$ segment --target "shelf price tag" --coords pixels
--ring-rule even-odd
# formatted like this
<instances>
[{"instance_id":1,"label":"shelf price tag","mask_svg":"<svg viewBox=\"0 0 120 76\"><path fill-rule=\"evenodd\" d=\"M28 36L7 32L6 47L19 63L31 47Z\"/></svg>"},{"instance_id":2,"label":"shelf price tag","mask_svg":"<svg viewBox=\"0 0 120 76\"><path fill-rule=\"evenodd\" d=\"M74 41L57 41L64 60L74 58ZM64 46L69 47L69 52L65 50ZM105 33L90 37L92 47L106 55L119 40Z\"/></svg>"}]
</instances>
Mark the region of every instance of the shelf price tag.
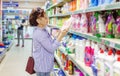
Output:
<instances>
[{"instance_id":1,"label":"shelf price tag","mask_svg":"<svg viewBox=\"0 0 120 76\"><path fill-rule=\"evenodd\" d=\"M114 48L115 47L115 43L110 42L109 46Z\"/></svg>"}]
</instances>

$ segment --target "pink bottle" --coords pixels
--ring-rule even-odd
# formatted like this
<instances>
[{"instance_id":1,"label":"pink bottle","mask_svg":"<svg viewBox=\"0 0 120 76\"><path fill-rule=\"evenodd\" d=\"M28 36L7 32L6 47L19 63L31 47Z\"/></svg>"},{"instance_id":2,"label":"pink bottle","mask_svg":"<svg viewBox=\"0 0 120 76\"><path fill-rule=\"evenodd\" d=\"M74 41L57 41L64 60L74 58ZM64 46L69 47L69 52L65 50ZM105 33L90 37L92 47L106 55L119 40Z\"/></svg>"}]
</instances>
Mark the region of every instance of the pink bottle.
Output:
<instances>
[{"instance_id":1,"label":"pink bottle","mask_svg":"<svg viewBox=\"0 0 120 76\"><path fill-rule=\"evenodd\" d=\"M90 67L92 63L91 48L90 43L90 41L87 41L86 44L85 51L85 55L84 59L85 65Z\"/></svg>"}]
</instances>

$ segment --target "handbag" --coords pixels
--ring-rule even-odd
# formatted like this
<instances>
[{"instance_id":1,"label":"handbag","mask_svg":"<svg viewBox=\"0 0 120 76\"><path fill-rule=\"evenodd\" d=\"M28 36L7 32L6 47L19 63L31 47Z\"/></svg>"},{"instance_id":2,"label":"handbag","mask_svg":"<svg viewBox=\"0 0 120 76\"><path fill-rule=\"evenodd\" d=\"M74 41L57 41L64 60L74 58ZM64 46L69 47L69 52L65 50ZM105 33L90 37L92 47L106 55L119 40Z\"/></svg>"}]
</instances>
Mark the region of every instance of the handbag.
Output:
<instances>
[{"instance_id":1,"label":"handbag","mask_svg":"<svg viewBox=\"0 0 120 76\"><path fill-rule=\"evenodd\" d=\"M34 68L34 60L32 56L32 53L31 55L28 59L26 67L25 71L26 69L26 73L27 72L30 74L34 74L35 73ZM32 50L33 50L33 41L32 43ZM32 51L32 52L33 52L33 51Z\"/></svg>"}]
</instances>

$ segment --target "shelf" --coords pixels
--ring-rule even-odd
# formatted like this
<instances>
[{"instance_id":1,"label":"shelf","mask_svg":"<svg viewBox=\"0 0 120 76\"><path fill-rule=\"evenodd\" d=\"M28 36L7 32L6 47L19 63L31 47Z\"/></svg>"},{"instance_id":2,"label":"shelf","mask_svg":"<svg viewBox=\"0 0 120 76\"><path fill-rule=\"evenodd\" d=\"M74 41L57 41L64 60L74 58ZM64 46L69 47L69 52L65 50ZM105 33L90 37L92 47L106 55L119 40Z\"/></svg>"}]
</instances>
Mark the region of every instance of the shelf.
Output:
<instances>
[{"instance_id":1,"label":"shelf","mask_svg":"<svg viewBox=\"0 0 120 76\"><path fill-rule=\"evenodd\" d=\"M64 70L64 67L61 62L57 55L55 55L55 58L58 63L60 66L60 67L64 72L66 76L71 76L73 75L69 75L67 71Z\"/></svg>"},{"instance_id":2,"label":"shelf","mask_svg":"<svg viewBox=\"0 0 120 76\"><path fill-rule=\"evenodd\" d=\"M71 12L64 14L60 14L49 16L49 18L54 17L64 17L72 15L72 13Z\"/></svg>"},{"instance_id":3,"label":"shelf","mask_svg":"<svg viewBox=\"0 0 120 76\"><path fill-rule=\"evenodd\" d=\"M69 33L72 33L77 35L88 39L99 43L102 43L113 48L120 50L120 39L116 39L102 38L98 38L95 36L94 36L90 33L80 33L70 30Z\"/></svg>"},{"instance_id":4,"label":"shelf","mask_svg":"<svg viewBox=\"0 0 120 76\"><path fill-rule=\"evenodd\" d=\"M84 10L76 10L78 11L71 12L64 14L56 14L58 15L48 16L51 17L61 17L68 16L74 14L84 13L91 12L100 11L109 10L120 9L120 2L116 2L116 3L106 5L96 6L94 7L90 7Z\"/></svg>"},{"instance_id":5,"label":"shelf","mask_svg":"<svg viewBox=\"0 0 120 76\"><path fill-rule=\"evenodd\" d=\"M102 41L101 39L96 37L97 36L94 36L90 33L80 33L70 30L69 33L72 33L77 35L88 39L99 43Z\"/></svg>"},{"instance_id":6,"label":"shelf","mask_svg":"<svg viewBox=\"0 0 120 76\"><path fill-rule=\"evenodd\" d=\"M63 0L62 0L59 2L54 4L47 9L46 8L46 12L48 10L61 4L65 1Z\"/></svg>"},{"instance_id":7,"label":"shelf","mask_svg":"<svg viewBox=\"0 0 120 76\"><path fill-rule=\"evenodd\" d=\"M59 48L61 52L65 54L66 55L68 55L68 53L66 52L64 47L60 46Z\"/></svg>"},{"instance_id":8,"label":"shelf","mask_svg":"<svg viewBox=\"0 0 120 76\"><path fill-rule=\"evenodd\" d=\"M76 59L75 56L75 54L69 54L68 56L73 63L84 73L85 73L85 76L93 76L92 71L92 69L91 68L86 66L83 61L82 63L81 61Z\"/></svg>"},{"instance_id":9,"label":"shelf","mask_svg":"<svg viewBox=\"0 0 120 76\"><path fill-rule=\"evenodd\" d=\"M70 0L60 0L59 2L54 4L47 9L45 10L47 11L52 8L57 6L61 6L65 4L67 2L72 1Z\"/></svg>"},{"instance_id":10,"label":"shelf","mask_svg":"<svg viewBox=\"0 0 120 76\"><path fill-rule=\"evenodd\" d=\"M48 24L48 27L60 29L62 27L55 25L57 26L51 25L53 24Z\"/></svg>"},{"instance_id":11,"label":"shelf","mask_svg":"<svg viewBox=\"0 0 120 76\"><path fill-rule=\"evenodd\" d=\"M60 49L59 47L60 51L66 55L68 55L68 56L70 59L75 65L76 66L84 73L85 73L86 76L92 76L92 69L91 68L86 66L87 65L83 64L85 63L80 61L75 58L75 54L68 54L64 51L65 50L60 47Z\"/></svg>"}]
</instances>

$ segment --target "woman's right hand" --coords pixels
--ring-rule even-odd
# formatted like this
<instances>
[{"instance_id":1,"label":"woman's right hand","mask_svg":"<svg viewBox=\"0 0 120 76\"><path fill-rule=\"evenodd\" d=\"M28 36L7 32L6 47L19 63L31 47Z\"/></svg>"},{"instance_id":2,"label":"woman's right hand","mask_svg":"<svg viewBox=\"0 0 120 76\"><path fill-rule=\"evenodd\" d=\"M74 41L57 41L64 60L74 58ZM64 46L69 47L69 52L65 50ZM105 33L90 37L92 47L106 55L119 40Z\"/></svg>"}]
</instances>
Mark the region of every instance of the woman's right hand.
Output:
<instances>
[{"instance_id":1,"label":"woman's right hand","mask_svg":"<svg viewBox=\"0 0 120 76\"><path fill-rule=\"evenodd\" d=\"M60 31L60 33L57 39L59 40L57 41L61 41L64 36L68 33L69 29L68 27L67 29Z\"/></svg>"}]
</instances>

